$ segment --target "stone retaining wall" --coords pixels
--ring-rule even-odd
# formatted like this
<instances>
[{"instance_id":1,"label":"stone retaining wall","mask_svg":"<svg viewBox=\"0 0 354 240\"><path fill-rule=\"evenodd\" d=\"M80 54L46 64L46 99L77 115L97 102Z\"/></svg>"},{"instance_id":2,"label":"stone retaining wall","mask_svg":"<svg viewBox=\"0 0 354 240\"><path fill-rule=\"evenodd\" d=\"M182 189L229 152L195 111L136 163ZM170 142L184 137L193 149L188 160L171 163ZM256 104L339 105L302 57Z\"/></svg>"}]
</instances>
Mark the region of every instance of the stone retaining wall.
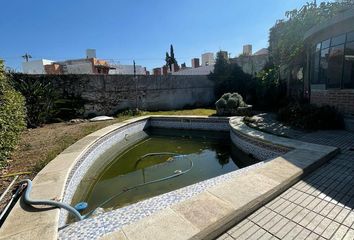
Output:
<instances>
[{"instance_id":1,"label":"stone retaining wall","mask_svg":"<svg viewBox=\"0 0 354 240\"><path fill-rule=\"evenodd\" d=\"M143 110L169 110L180 109L188 107L206 107L212 105L215 101L213 83L205 76L193 75L175 76L171 75L167 76L139 76L135 77L130 75L88 75L83 74L79 75L19 75L18 78L37 78L41 81L49 81L53 83L54 87L62 98L69 98L73 96L82 98L84 113L84 117L90 114L103 115L112 115L121 110L138 107Z\"/></svg>"}]
</instances>

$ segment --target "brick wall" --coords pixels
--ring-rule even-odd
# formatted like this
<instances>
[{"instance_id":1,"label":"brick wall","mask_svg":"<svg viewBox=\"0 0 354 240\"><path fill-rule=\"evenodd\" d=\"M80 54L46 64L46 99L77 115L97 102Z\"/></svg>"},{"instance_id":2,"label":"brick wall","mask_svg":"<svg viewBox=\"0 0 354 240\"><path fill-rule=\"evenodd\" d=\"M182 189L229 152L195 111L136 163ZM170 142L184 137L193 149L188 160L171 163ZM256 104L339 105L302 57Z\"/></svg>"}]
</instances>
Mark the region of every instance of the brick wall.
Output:
<instances>
[{"instance_id":1,"label":"brick wall","mask_svg":"<svg viewBox=\"0 0 354 240\"><path fill-rule=\"evenodd\" d=\"M311 93L311 103L319 105L323 105L327 104L328 105L335 106L338 110L344 114L349 115L354 115L354 89L333 89L329 90L312 90Z\"/></svg>"}]
</instances>

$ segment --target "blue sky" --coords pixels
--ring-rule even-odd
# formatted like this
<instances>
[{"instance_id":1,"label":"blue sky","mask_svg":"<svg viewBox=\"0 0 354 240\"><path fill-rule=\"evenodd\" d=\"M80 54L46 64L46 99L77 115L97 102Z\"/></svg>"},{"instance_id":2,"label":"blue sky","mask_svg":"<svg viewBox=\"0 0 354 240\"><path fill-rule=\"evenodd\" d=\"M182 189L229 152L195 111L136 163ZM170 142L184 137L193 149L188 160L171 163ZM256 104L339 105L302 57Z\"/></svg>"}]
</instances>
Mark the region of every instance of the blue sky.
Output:
<instances>
[{"instance_id":1,"label":"blue sky","mask_svg":"<svg viewBox=\"0 0 354 240\"><path fill-rule=\"evenodd\" d=\"M134 58L137 64L150 68L163 65L165 53L169 48L169 44L173 44L175 51L175 55L179 63L186 62L189 67L191 57L200 57L201 53L209 51L215 52L220 49L229 51L233 57L242 51L242 44L253 44L253 50L257 50L268 45L268 31L277 19L284 18L285 11L300 7L307 1L303 0L181 0L175 1L149 0L63 0L59 1L37 0L11 0L1 2L0 17L0 57L6 60L5 64L17 70L21 70L22 55L27 52L35 59L44 58L54 60L60 60L84 57L86 48L96 48L98 58L113 59L123 64L131 64Z\"/></svg>"}]
</instances>

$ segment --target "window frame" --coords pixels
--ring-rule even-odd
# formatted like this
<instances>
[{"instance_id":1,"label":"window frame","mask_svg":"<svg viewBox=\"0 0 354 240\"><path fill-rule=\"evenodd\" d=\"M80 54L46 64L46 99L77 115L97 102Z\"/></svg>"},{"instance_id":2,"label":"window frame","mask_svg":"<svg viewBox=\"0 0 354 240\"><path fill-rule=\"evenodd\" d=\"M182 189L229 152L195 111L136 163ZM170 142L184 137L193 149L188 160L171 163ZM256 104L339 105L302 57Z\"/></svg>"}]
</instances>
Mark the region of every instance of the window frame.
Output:
<instances>
[{"instance_id":1,"label":"window frame","mask_svg":"<svg viewBox=\"0 0 354 240\"><path fill-rule=\"evenodd\" d=\"M346 62L345 57L347 52L346 50L348 49L347 45L350 44L354 44L354 38L353 40L347 41L345 42L344 51L343 67L342 82L342 89L354 89L354 81L353 79L352 86L353 87L345 87L344 77L345 73L344 74L345 66L345 60ZM354 34L354 31L350 32L353 34Z\"/></svg>"},{"instance_id":2,"label":"window frame","mask_svg":"<svg viewBox=\"0 0 354 240\"><path fill-rule=\"evenodd\" d=\"M352 87L345 87L344 81L345 59L347 47L347 44L354 42L354 38L350 40L348 38L349 35L354 37L354 31L345 32L317 42L311 47L310 58L311 56L310 65L310 85L324 85L325 89L354 89L354 83ZM323 71L321 67L321 60L322 51L327 50L329 55L332 49L333 48L342 45L344 46L342 59L341 60L341 74L339 83L339 87L331 87L328 81L329 79L327 75L323 81L322 79ZM344 35L344 42L341 42L334 44L333 40L339 38ZM315 69L316 61L318 65L317 78L317 82L313 82L316 79L315 74ZM319 58L316 60L316 54L319 54ZM328 65L328 59L330 58L326 59ZM328 72L328 66L327 69Z\"/></svg>"}]
</instances>

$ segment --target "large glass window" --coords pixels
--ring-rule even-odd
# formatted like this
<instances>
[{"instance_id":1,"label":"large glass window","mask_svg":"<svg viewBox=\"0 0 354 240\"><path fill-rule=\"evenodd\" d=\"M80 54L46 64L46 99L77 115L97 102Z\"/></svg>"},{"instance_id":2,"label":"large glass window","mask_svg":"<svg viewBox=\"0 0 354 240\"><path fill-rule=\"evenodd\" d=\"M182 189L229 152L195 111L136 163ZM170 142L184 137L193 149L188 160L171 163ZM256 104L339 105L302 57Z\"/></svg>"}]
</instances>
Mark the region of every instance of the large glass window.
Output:
<instances>
[{"instance_id":1,"label":"large glass window","mask_svg":"<svg viewBox=\"0 0 354 240\"><path fill-rule=\"evenodd\" d=\"M322 41L322 47L320 48L324 49L329 47L330 45L330 39L326 39L328 40Z\"/></svg>"},{"instance_id":2,"label":"large glass window","mask_svg":"<svg viewBox=\"0 0 354 240\"><path fill-rule=\"evenodd\" d=\"M346 34L343 34L332 38L331 45L332 46L341 45L339 44L344 44L346 38Z\"/></svg>"},{"instance_id":3,"label":"large glass window","mask_svg":"<svg viewBox=\"0 0 354 240\"><path fill-rule=\"evenodd\" d=\"M347 42L349 42L354 41L354 31L347 33Z\"/></svg>"},{"instance_id":4,"label":"large glass window","mask_svg":"<svg viewBox=\"0 0 354 240\"><path fill-rule=\"evenodd\" d=\"M319 78L319 71L320 51L316 51L312 56L312 64L311 81L314 84L322 84L325 82L320 80L322 79Z\"/></svg>"},{"instance_id":5,"label":"large glass window","mask_svg":"<svg viewBox=\"0 0 354 240\"><path fill-rule=\"evenodd\" d=\"M327 49L323 49L320 53L320 57L319 72L319 82L324 83L326 83L328 78L328 60L329 48L325 48Z\"/></svg>"},{"instance_id":6,"label":"large glass window","mask_svg":"<svg viewBox=\"0 0 354 240\"><path fill-rule=\"evenodd\" d=\"M344 65L343 83L343 87L346 88L354 88L354 42L349 42L351 43L347 43L345 48Z\"/></svg>"},{"instance_id":7,"label":"large glass window","mask_svg":"<svg viewBox=\"0 0 354 240\"><path fill-rule=\"evenodd\" d=\"M340 88L341 86L342 73L343 63L344 48L344 44L336 46L330 48L329 52L328 61L328 74L327 87L330 88Z\"/></svg>"},{"instance_id":8,"label":"large glass window","mask_svg":"<svg viewBox=\"0 0 354 240\"><path fill-rule=\"evenodd\" d=\"M313 46L310 65L310 78L312 84L326 84L326 88L354 88L354 31L344 34L338 35L326 40L320 42Z\"/></svg>"}]
</instances>

